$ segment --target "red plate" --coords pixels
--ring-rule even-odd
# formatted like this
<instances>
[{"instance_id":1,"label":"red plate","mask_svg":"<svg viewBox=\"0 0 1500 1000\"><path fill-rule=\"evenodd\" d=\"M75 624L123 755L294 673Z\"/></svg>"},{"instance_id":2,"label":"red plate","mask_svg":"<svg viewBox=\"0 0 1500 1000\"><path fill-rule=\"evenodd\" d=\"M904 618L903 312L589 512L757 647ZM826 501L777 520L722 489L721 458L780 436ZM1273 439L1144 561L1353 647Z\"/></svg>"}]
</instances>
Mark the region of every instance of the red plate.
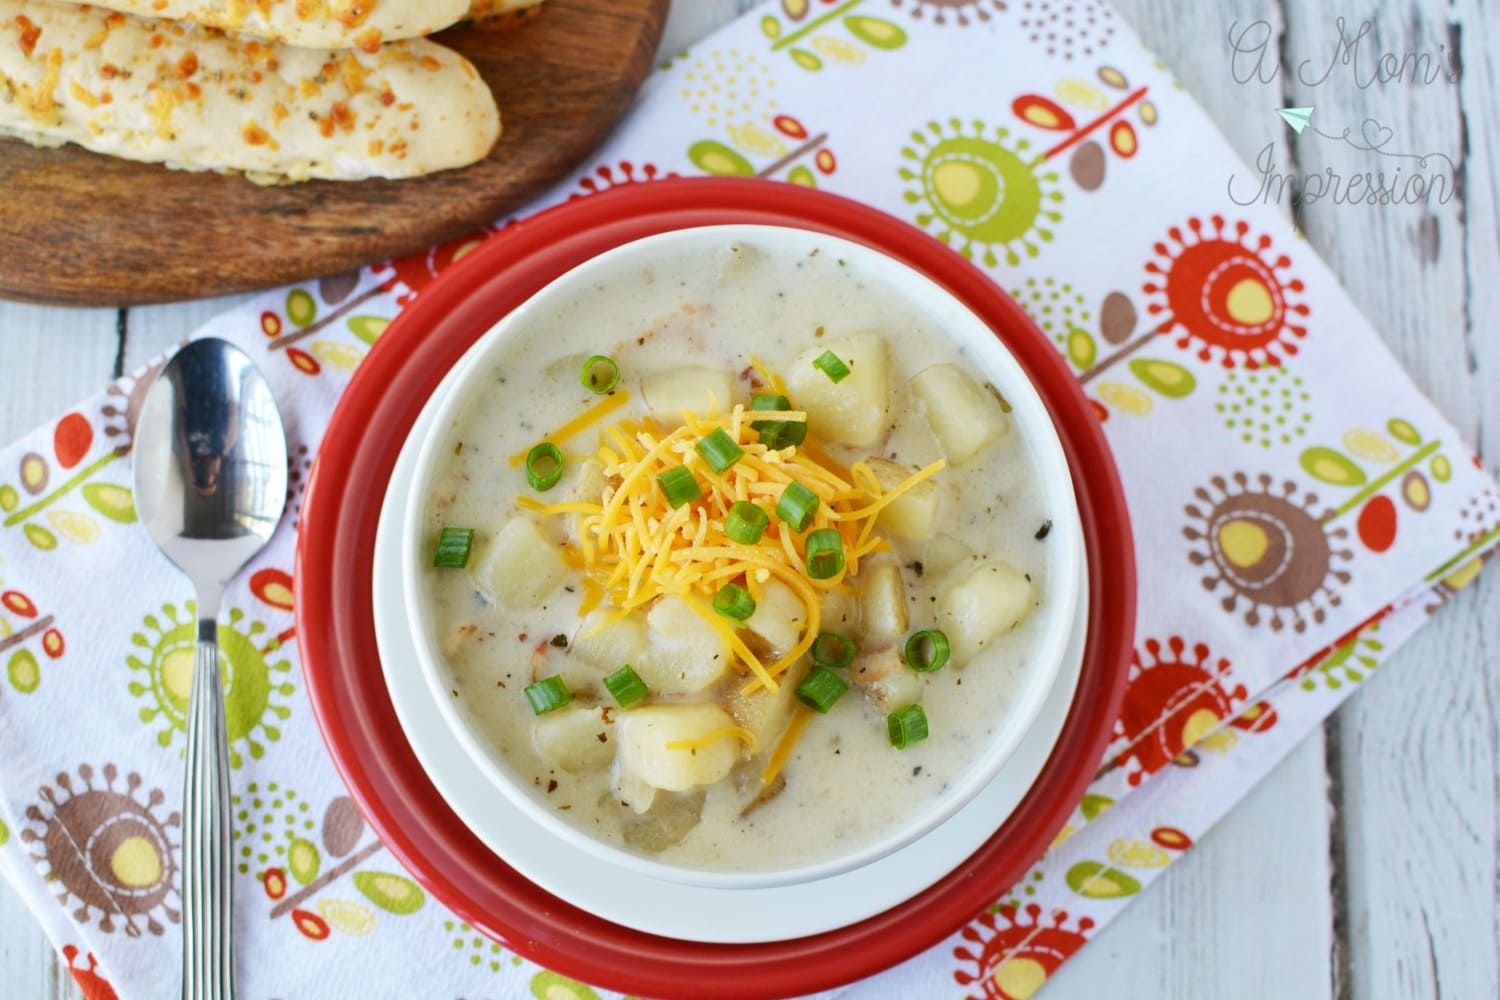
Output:
<instances>
[{"instance_id":1,"label":"red plate","mask_svg":"<svg viewBox=\"0 0 1500 1000\"><path fill-rule=\"evenodd\" d=\"M638 184L574 201L510 226L444 272L395 320L362 363L333 414L314 465L301 517L296 576L297 635L311 704L339 772L380 838L421 884L462 919L537 963L593 984L651 997L765 997L811 993L873 974L933 946L991 903L1043 853L1085 790L1105 751L1126 681L1135 613L1134 555L1123 492L1094 412L1050 341L999 286L953 251L908 225L858 203L790 185L733 179L691 179ZM1052 414L1074 473L1090 568L1089 639L1077 693L1058 742L1031 791L994 836L946 878L914 900L846 928L791 941L744 945L694 943L647 935L596 917L551 896L510 869L466 828L428 781L402 732L380 676L372 610L372 557L380 504L403 441L439 381L472 343L512 309L566 270L625 242L665 231L724 223L774 224L823 232L871 246L930 276L984 318L1026 369Z\"/></svg>"}]
</instances>

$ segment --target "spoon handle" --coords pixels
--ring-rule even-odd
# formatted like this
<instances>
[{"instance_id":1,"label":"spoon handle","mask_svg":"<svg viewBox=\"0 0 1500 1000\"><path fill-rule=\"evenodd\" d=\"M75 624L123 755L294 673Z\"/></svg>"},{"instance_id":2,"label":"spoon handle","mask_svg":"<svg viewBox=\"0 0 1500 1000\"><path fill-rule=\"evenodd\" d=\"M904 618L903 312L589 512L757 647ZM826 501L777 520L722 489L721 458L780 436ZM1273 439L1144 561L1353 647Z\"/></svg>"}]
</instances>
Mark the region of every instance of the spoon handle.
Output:
<instances>
[{"instance_id":1,"label":"spoon handle","mask_svg":"<svg viewBox=\"0 0 1500 1000\"><path fill-rule=\"evenodd\" d=\"M188 717L183 830L183 1000L233 1000L234 978L232 919L232 833L230 823L230 793L226 727L220 676L216 622L201 619Z\"/></svg>"}]
</instances>

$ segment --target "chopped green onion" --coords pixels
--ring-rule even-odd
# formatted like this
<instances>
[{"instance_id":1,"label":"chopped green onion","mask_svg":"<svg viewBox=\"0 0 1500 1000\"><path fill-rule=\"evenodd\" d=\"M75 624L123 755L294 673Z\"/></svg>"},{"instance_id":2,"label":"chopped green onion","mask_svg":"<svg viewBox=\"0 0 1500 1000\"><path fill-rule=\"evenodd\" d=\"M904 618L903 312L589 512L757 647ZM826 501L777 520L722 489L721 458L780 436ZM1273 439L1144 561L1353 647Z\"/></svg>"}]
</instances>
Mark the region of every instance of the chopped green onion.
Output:
<instances>
[{"instance_id":1,"label":"chopped green onion","mask_svg":"<svg viewBox=\"0 0 1500 1000\"><path fill-rule=\"evenodd\" d=\"M825 667L816 665L795 691L796 696L806 704L820 713L827 713L833 705L848 689L848 683Z\"/></svg>"},{"instance_id":2,"label":"chopped green onion","mask_svg":"<svg viewBox=\"0 0 1500 1000\"><path fill-rule=\"evenodd\" d=\"M717 592L713 600L713 607L716 612L725 617L741 622L745 621L755 613L756 602L746 589L732 582L723 585Z\"/></svg>"},{"instance_id":3,"label":"chopped green onion","mask_svg":"<svg viewBox=\"0 0 1500 1000\"><path fill-rule=\"evenodd\" d=\"M824 632L817 637L811 647L811 653L814 663L821 666L833 668L846 668L853 662L856 652L855 642L838 633Z\"/></svg>"},{"instance_id":4,"label":"chopped green onion","mask_svg":"<svg viewBox=\"0 0 1500 1000\"><path fill-rule=\"evenodd\" d=\"M752 397L750 409L754 411L790 411L791 405L787 396L780 395L756 394ZM758 431L762 430L778 421L761 420L752 422L751 427Z\"/></svg>"},{"instance_id":5,"label":"chopped green onion","mask_svg":"<svg viewBox=\"0 0 1500 1000\"><path fill-rule=\"evenodd\" d=\"M888 733L891 744L899 750L928 738L929 733L928 723L924 711L920 705L911 705L887 716Z\"/></svg>"},{"instance_id":6,"label":"chopped green onion","mask_svg":"<svg viewBox=\"0 0 1500 1000\"><path fill-rule=\"evenodd\" d=\"M823 371L833 383L839 383L851 373L851 369L833 352L830 350L825 352L813 361L813 365Z\"/></svg>"},{"instance_id":7,"label":"chopped green onion","mask_svg":"<svg viewBox=\"0 0 1500 1000\"><path fill-rule=\"evenodd\" d=\"M779 519L787 523L797 532L806 531L819 505L819 499L811 490L794 480L785 487L776 507L776 514Z\"/></svg>"},{"instance_id":8,"label":"chopped green onion","mask_svg":"<svg viewBox=\"0 0 1500 1000\"><path fill-rule=\"evenodd\" d=\"M735 440L722 428L716 428L713 432L698 441L694 447L716 473L722 474L737 462L745 453Z\"/></svg>"},{"instance_id":9,"label":"chopped green onion","mask_svg":"<svg viewBox=\"0 0 1500 1000\"><path fill-rule=\"evenodd\" d=\"M903 652L906 663L914 670L920 673L935 671L947 663L950 656L950 645L948 637L941 630L929 629L916 632L907 639Z\"/></svg>"},{"instance_id":10,"label":"chopped green onion","mask_svg":"<svg viewBox=\"0 0 1500 1000\"><path fill-rule=\"evenodd\" d=\"M698 499L702 496L702 490L692 473L685 465L680 465L659 474L656 478L670 504L674 509Z\"/></svg>"},{"instance_id":11,"label":"chopped green onion","mask_svg":"<svg viewBox=\"0 0 1500 1000\"><path fill-rule=\"evenodd\" d=\"M737 501L731 507L725 520L725 532L732 541L747 545L754 545L759 541L768 525L768 516L764 510L749 501Z\"/></svg>"},{"instance_id":12,"label":"chopped green onion","mask_svg":"<svg viewBox=\"0 0 1500 1000\"><path fill-rule=\"evenodd\" d=\"M528 482L537 491L545 492L557 485L563 473L564 463L562 452L554 443L545 441L533 447L528 453L525 462L525 469Z\"/></svg>"},{"instance_id":13,"label":"chopped green onion","mask_svg":"<svg viewBox=\"0 0 1500 1000\"><path fill-rule=\"evenodd\" d=\"M440 534L434 557L433 566L440 568L462 568L466 566L470 555L474 529L460 528L443 528Z\"/></svg>"},{"instance_id":14,"label":"chopped green onion","mask_svg":"<svg viewBox=\"0 0 1500 1000\"><path fill-rule=\"evenodd\" d=\"M580 383L592 393L603 395L613 390L620 380L620 372L618 364L611 357L600 355L593 355L585 362L580 372Z\"/></svg>"},{"instance_id":15,"label":"chopped green onion","mask_svg":"<svg viewBox=\"0 0 1500 1000\"><path fill-rule=\"evenodd\" d=\"M621 708L626 708L649 695L649 688L628 663L618 670L604 678L604 684Z\"/></svg>"},{"instance_id":16,"label":"chopped green onion","mask_svg":"<svg viewBox=\"0 0 1500 1000\"><path fill-rule=\"evenodd\" d=\"M801 445L806 438L806 423L768 420L759 420L751 422L751 427L759 433L761 443L774 450ZM788 411L792 408L789 399L783 395L754 395L751 402L751 410L772 411Z\"/></svg>"},{"instance_id":17,"label":"chopped green onion","mask_svg":"<svg viewBox=\"0 0 1500 1000\"><path fill-rule=\"evenodd\" d=\"M572 699L572 695L560 675L553 675L525 687L524 692L535 714L540 716L568 704Z\"/></svg>"},{"instance_id":18,"label":"chopped green onion","mask_svg":"<svg viewBox=\"0 0 1500 1000\"><path fill-rule=\"evenodd\" d=\"M842 536L836 529L826 528L814 531L809 534L805 544L807 574L813 579L828 579L835 576L844 569L845 561Z\"/></svg>"},{"instance_id":19,"label":"chopped green onion","mask_svg":"<svg viewBox=\"0 0 1500 1000\"><path fill-rule=\"evenodd\" d=\"M777 422L765 422L768 426L759 432L760 442L773 451L801 445L805 440L807 429L806 422L779 421Z\"/></svg>"}]
</instances>

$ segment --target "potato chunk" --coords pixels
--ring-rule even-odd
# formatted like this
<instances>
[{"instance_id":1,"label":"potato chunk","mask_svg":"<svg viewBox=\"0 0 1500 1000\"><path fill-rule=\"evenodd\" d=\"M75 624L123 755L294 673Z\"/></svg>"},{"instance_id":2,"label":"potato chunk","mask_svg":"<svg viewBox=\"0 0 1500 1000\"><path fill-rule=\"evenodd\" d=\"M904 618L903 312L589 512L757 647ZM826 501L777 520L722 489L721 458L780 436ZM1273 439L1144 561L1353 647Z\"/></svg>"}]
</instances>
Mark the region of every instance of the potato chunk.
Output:
<instances>
[{"instance_id":1,"label":"potato chunk","mask_svg":"<svg viewBox=\"0 0 1500 1000\"><path fill-rule=\"evenodd\" d=\"M658 853L682 841L701 821L706 796L702 790L681 794L653 794L649 810L636 818L630 818L625 821L622 832L626 846L648 853Z\"/></svg>"},{"instance_id":2,"label":"potato chunk","mask_svg":"<svg viewBox=\"0 0 1500 1000\"><path fill-rule=\"evenodd\" d=\"M889 402L888 356L885 341L877 333L866 331L839 340L820 341L795 359L786 373L786 380L793 407L808 412L810 430L822 440L866 448L886 437ZM850 368L850 374L836 384L812 362L825 351L831 351Z\"/></svg>"},{"instance_id":3,"label":"potato chunk","mask_svg":"<svg viewBox=\"0 0 1500 1000\"><path fill-rule=\"evenodd\" d=\"M837 589L823 592L821 598L820 631L832 631L847 635L855 635L859 630L860 625L859 618L860 610L857 592L846 586Z\"/></svg>"},{"instance_id":4,"label":"potato chunk","mask_svg":"<svg viewBox=\"0 0 1500 1000\"><path fill-rule=\"evenodd\" d=\"M862 653L850 667L849 675L854 684L859 687L882 714L888 714L920 701L923 693L923 680L902 662L897 646L892 644L872 648Z\"/></svg>"},{"instance_id":5,"label":"potato chunk","mask_svg":"<svg viewBox=\"0 0 1500 1000\"><path fill-rule=\"evenodd\" d=\"M475 563L474 576L477 586L498 605L518 611L536 607L567 578L569 571L558 546L547 539L533 522L522 516L513 516L489 542L480 558Z\"/></svg>"},{"instance_id":6,"label":"potato chunk","mask_svg":"<svg viewBox=\"0 0 1500 1000\"><path fill-rule=\"evenodd\" d=\"M736 723L727 713L716 705L701 704L667 704L637 708L618 714L616 725L619 743L618 760L622 776L632 777L654 788L667 791L679 791L716 782L727 775L741 755L741 743L728 735L695 749L668 749L668 744L678 741L700 739Z\"/></svg>"},{"instance_id":7,"label":"potato chunk","mask_svg":"<svg viewBox=\"0 0 1500 1000\"><path fill-rule=\"evenodd\" d=\"M802 599L789 587L779 580L773 579L761 586L754 613L746 620L745 627L765 640L777 652L784 653L795 647L807 625L807 611Z\"/></svg>"},{"instance_id":8,"label":"potato chunk","mask_svg":"<svg viewBox=\"0 0 1500 1000\"><path fill-rule=\"evenodd\" d=\"M652 374L642 377L642 391L646 405L652 417L664 426L677 427L683 423L682 412L687 411L706 417L710 412L725 413L733 407L735 374L725 369L698 367L686 367Z\"/></svg>"},{"instance_id":9,"label":"potato chunk","mask_svg":"<svg viewBox=\"0 0 1500 1000\"><path fill-rule=\"evenodd\" d=\"M971 559L972 553L967 545L953 536L945 533L939 533L924 546L922 556L924 572L939 575L946 574L955 567Z\"/></svg>"},{"instance_id":10,"label":"potato chunk","mask_svg":"<svg viewBox=\"0 0 1500 1000\"><path fill-rule=\"evenodd\" d=\"M998 440L1008 432L1009 420L992 394L953 364L940 364L925 369L910 380L913 393L922 403L926 418L950 464L958 465L967 461L992 442Z\"/></svg>"},{"instance_id":11,"label":"potato chunk","mask_svg":"<svg viewBox=\"0 0 1500 1000\"><path fill-rule=\"evenodd\" d=\"M804 657L793 664L777 678L780 686L776 693L761 689L747 695L742 693L737 683L726 696L726 706L734 717L737 724L745 728L755 736L759 750L763 753L770 750L785 729L797 704L795 689L805 678L811 667L811 661Z\"/></svg>"},{"instance_id":12,"label":"potato chunk","mask_svg":"<svg viewBox=\"0 0 1500 1000\"><path fill-rule=\"evenodd\" d=\"M615 753L615 741L609 737L614 727L604 721L602 709L584 707L574 703L540 716L534 722L533 739L537 751L553 764L569 772L584 772L608 767Z\"/></svg>"},{"instance_id":13,"label":"potato chunk","mask_svg":"<svg viewBox=\"0 0 1500 1000\"><path fill-rule=\"evenodd\" d=\"M930 478L916 484L882 509L877 518L878 525L893 536L908 540L921 540L931 536L937 512L939 493L936 483ZM872 456L866 463L883 489L888 492L899 486L917 470L893 461Z\"/></svg>"},{"instance_id":14,"label":"potato chunk","mask_svg":"<svg viewBox=\"0 0 1500 1000\"><path fill-rule=\"evenodd\" d=\"M977 655L991 640L1013 629L1026 617L1033 605L1030 583L1020 571L1003 561L985 561L946 588L940 598L942 626L949 638L954 657L961 664Z\"/></svg>"},{"instance_id":15,"label":"potato chunk","mask_svg":"<svg viewBox=\"0 0 1500 1000\"><path fill-rule=\"evenodd\" d=\"M673 695L692 694L700 691L717 681L729 667L731 657L720 634L681 599L669 596L661 599L647 616L647 644L634 667L653 693Z\"/></svg>"},{"instance_id":16,"label":"potato chunk","mask_svg":"<svg viewBox=\"0 0 1500 1000\"><path fill-rule=\"evenodd\" d=\"M569 499L582 502L596 504L602 503L607 486L602 464L598 459L590 458L580 464L578 478L569 493ZM581 523L585 515L578 513L571 513L567 515L568 534L575 540L582 538Z\"/></svg>"},{"instance_id":17,"label":"potato chunk","mask_svg":"<svg viewBox=\"0 0 1500 1000\"><path fill-rule=\"evenodd\" d=\"M616 611L611 606L590 613L578 629L571 647L574 654L601 670L610 673L627 664L635 664L642 656L647 644L647 626L638 616L632 615L616 620L599 630L598 625Z\"/></svg>"},{"instance_id":18,"label":"potato chunk","mask_svg":"<svg viewBox=\"0 0 1500 1000\"><path fill-rule=\"evenodd\" d=\"M861 569L857 579L859 591L862 624L865 635L877 638L895 638L905 633L908 627L908 611L904 584L897 566L887 563L880 563Z\"/></svg>"}]
</instances>

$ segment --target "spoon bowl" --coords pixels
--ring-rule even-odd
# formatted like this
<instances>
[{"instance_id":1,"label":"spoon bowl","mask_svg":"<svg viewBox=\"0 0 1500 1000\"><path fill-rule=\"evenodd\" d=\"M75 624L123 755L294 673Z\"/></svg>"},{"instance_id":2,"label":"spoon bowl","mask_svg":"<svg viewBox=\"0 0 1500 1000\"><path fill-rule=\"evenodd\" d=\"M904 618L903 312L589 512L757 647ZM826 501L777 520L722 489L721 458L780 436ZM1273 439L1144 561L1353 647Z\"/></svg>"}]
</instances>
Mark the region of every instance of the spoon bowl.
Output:
<instances>
[{"instance_id":1,"label":"spoon bowl","mask_svg":"<svg viewBox=\"0 0 1500 1000\"><path fill-rule=\"evenodd\" d=\"M188 343L170 360L151 387L140 416L134 456L136 504L152 541L192 580L199 593L199 616L211 615L218 609L204 604L270 538L284 510L287 481L287 450L283 426L271 389L245 353L223 339L207 338Z\"/></svg>"},{"instance_id":2,"label":"spoon bowl","mask_svg":"<svg viewBox=\"0 0 1500 1000\"><path fill-rule=\"evenodd\" d=\"M234 995L230 803L226 730L215 619L226 583L272 536L284 510L287 484L287 447L282 421L270 388L246 354L226 341L207 337L184 345L167 364L148 391L135 436L134 467L136 506L150 536L163 553L193 581L197 596L197 646L189 707L183 821L183 962L182 997L186 1000L230 1000Z\"/></svg>"}]
</instances>

